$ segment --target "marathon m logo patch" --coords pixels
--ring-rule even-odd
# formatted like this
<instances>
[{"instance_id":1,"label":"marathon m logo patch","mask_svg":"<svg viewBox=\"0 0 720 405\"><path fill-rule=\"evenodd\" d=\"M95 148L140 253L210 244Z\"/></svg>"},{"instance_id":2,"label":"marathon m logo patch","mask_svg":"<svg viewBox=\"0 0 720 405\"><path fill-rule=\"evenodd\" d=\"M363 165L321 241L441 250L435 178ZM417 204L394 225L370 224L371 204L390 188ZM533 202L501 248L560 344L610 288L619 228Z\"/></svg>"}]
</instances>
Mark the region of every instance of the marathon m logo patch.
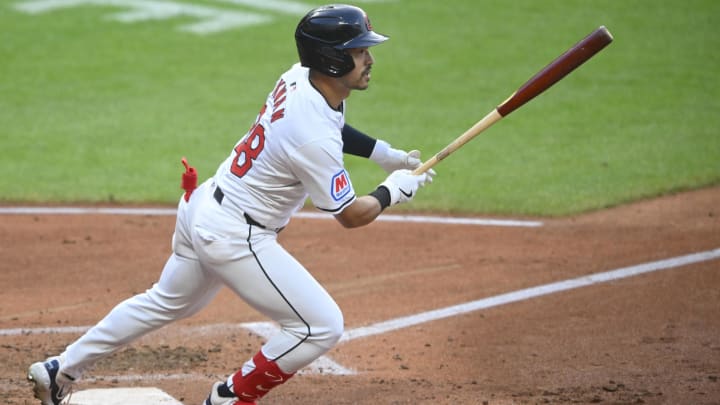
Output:
<instances>
[{"instance_id":1,"label":"marathon m logo patch","mask_svg":"<svg viewBox=\"0 0 720 405\"><path fill-rule=\"evenodd\" d=\"M350 182L349 178L345 170L343 169L332 177L331 184L331 190L330 190L332 197L335 201L339 201L349 193L352 191L352 186Z\"/></svg>"}]
</instances>

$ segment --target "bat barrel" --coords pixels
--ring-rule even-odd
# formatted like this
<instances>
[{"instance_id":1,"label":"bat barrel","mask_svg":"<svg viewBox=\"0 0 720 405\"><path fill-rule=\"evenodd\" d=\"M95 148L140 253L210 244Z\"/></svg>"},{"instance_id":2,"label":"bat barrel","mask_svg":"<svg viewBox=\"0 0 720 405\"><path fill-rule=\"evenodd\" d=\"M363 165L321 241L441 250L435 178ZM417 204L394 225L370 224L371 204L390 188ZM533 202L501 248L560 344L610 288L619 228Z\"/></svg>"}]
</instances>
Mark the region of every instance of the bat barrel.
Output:
<instances>
[{"instance_id":1,"label":"bat barrel","mask_svg":"<svg viewBox=\"0 0 720 405\"><path fill-rule=\"evenodd\" d=\"M601 26L557 58L530 79L497 108L498 112L503 116L506 116L544 91L560 80L612 42L613 37L605 26Z\"/></svg>"},{"instance_id":2,"label":"bat barrel","mask_svg":"<svg viewBox=\"0 0 720 405\"><path fill-rule=\"evenodd\" d=\"M541 93L596 54L612 41L613 37L603 25L594 31L548 65L529 80L506 100L438 153L414 171L415 175L422 174L468 142L493 124Z\"/></svg>"}]
</instances>

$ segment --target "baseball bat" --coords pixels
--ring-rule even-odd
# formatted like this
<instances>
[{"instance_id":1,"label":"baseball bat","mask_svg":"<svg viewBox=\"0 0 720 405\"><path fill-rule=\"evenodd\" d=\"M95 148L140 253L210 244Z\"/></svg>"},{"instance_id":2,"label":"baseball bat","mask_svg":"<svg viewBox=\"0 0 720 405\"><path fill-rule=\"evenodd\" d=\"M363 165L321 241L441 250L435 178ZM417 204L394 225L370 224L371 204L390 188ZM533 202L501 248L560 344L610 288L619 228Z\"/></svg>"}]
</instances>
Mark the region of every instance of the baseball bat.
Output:
<instances>
[{"instance_id":1,"label":"baseball bat","mask_svg":"<svg viewBox=\"0 0 720 405\"><path fill-rule=\"evenodd\" d=\"M606 27L602 25L553 61L532 77L508 98L479 121L418 168L414 170L413 174L418 175L425 172L495 123L511 113L549 88L612 42L613 37Z\"/></svg>"}]
</instances>

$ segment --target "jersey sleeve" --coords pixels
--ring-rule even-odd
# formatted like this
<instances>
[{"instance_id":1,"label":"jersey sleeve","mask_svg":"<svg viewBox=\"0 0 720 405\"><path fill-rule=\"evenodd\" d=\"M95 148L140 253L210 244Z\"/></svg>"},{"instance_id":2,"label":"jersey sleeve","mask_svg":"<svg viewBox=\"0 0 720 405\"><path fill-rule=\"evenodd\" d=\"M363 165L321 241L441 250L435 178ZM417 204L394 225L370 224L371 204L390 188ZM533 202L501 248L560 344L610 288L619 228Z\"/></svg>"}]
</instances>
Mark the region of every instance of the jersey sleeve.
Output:
<instances>
[{"instance_id":1,"label":"jersey sleeve","mask_svg":"<svg viewBox=\"0 0 720 405\"><path fill-rule=\"evenodd\" d=\"M342 144L319 140L315 140L298 148L290 158L293 162L293 170L304 186L314 206L319 209L333 214L337 214L354 201L356 197L350 178L344 167L342 157Z\"/></svg>"}]
</instances>

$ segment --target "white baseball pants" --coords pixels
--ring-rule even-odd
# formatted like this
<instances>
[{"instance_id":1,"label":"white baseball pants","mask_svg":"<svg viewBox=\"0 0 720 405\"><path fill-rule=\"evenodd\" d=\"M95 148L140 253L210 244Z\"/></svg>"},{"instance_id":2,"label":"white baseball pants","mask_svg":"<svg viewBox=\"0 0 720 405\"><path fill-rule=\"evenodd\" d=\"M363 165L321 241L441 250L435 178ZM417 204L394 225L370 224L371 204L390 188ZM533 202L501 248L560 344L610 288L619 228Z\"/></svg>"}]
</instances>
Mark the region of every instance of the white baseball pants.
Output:
<instances>
[{"instance_id":1,"label":"white baseball pants","mask_svg":"<svg viewBox=\"0 0 720 405\"><path fill-rule=\"evenodd\" d=\"M343 333L343 319L341 311L333 299L308 271L279 244L275 232L247 224L244 219L221 205L213 198L214 184L211 178L196 189L188 204L182 198L179 204L173 243L173 252L166 263L159 280L152 288L120 303L102 320L76 341L67 347L63 357L61 372L77 378L97 361L144 335L169 323L193 315L206 306L224 285L261 313L279 323L282 330L262 346L261 351L269 360L275 361L283 372L292 373L309 364L333 347Z\"/></svg>"}]
</instances>

